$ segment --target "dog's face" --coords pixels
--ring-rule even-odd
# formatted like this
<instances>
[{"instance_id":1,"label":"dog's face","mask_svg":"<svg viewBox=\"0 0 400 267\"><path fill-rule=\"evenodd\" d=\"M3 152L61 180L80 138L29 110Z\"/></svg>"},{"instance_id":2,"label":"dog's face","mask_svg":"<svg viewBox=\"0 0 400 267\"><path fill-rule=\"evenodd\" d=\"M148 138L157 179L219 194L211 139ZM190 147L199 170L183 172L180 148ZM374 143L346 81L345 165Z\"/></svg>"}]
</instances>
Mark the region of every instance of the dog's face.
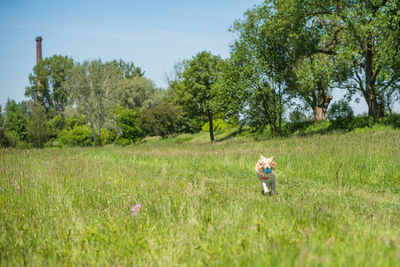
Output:
<instances>
[{"instance_id":1,"label":"dog's face","mask_svg":"<svg viewBox=\"0 0 400 267\"><path fill-rule=\"evenodd\" d=\"M260 155L260 158L257 163L256 168L257 170L260 174L264 172L265 169L271 169L272 173L276 168L276 166L275 157L267 158L263 157L265 156Z\"/></svg>"}]
</instances>

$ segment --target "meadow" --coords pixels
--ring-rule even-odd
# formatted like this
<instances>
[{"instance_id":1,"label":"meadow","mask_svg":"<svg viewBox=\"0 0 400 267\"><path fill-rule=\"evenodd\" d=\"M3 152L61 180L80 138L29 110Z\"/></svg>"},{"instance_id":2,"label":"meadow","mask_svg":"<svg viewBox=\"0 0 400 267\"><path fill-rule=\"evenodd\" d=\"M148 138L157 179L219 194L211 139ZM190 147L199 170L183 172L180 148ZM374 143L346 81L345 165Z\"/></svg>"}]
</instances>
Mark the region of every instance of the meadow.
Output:
<instances>
[{"instance_id":1,"label":"meadow","mask_svg":"<svg viewBox=\"0 0 400 267\"><path fill-rule=\"evenodd\" d=\"M183 136L162 140L150 140L143 144L124 147L114 146L79 148L17 150L13 149L0 149L0 266L110 265L159 266L374 266L400 266L400 130L383 130L378 131L354 131L349 133L257 140L247 137L224 138L217 134L218 143L210 144L206 133L193 136ZM254 166L260 154L266 156L275 155L277 163L277 191L272 197L262 195L260 182L256 178Z\"/></svg>"}]
</instances>

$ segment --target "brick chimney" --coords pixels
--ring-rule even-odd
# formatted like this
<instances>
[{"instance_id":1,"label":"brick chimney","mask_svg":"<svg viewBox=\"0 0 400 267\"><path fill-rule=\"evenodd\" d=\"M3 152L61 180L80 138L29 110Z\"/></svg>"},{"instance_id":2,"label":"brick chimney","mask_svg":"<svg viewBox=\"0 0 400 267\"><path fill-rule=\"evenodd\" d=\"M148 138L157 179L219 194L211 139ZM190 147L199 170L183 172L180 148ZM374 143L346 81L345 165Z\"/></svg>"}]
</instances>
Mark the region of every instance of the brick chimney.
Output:
<instances>
[{"instance_id":1,"label":"brick chimney","mask_svg":"<svg viewBox=\"0 0 400 267\"><path fill-rule=\"evenodd\" d=\"M39 63L42 59L42 36L41 38L40 36L35 38L36 42L36 56L37 62L35 63Z\"/></svg>"},{"instance_id":2,"label":"brick chimney","mask_svg":"<svg viewBox=\"0 0 400 267\"><path fill-rule=\"evenodd\" d=\"M36 42L36 64L38 64L42 59L42 36L41 38L40 36L35 38ZM42 94L39 89L37 92L37 101L41 102L42 100ZM38 88L40 85L40 81L38 78L37 83Z\"/></svg>"}]
</instances>

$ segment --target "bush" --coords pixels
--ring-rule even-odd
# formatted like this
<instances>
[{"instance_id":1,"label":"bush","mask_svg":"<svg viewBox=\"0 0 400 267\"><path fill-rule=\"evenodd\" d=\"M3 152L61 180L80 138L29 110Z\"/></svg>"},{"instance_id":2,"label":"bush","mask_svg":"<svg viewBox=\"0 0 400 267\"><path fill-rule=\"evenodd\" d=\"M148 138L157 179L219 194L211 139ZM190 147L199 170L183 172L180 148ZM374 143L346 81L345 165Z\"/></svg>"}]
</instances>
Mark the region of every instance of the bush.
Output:
<instances>
[{"instance_id":1,"label":"bush","mask_svg":"<svg viewBox=\"0 0 400 267\"><path fill-rule=\"evenodd\" d=\"M120 137L119 136L116 140L116 143L119 145L124 146L132 144L132 140L126 138Z\"/></svg>"},{"instance_id":2,"label":"bush","mask_svg":"<svg viewBox=\"0 0 400 267\"><path fill-rule=\"evenodd\" d=\"M331 122L327 121L319 121L321 122L317 122L310 125L304 130L304 134L325 133L329 130L330 125L331 127Z\"/></svg>"},{"instance_id":3,"label":"bush","mask_svg":"<svg viewBox=\"0 0 400 267\"><path fill-rule=\"evenodd\" d=\"M293 134L304 134L305 130L309 127L314 124L314 121L298 121L296 122L284 123L282 129L282 135L285 136L289 136Z\"/></svg>"},{"instance_id":4,"label":"bush","mask_svg":"<svg viewBox=\"0 0 400 267\"><path fill-rule=\"evenodd\" d=\"M214 132L226 129L230 127L231 127L231 125L226 123L225 121L221 119L216 119L218 120L213 120L213 130ZM209 122L208 122L204 124L201 129L205 132L209 132L210 129Z\"/></svg>"},{"instance_id":5,"label":"bush","mask_svg":"<svg viewBox=\"0 0 400 267\"><path fill-rule=\"evenodd\" d=\"M7 146L16 147L19 141L19 136L17 132L15 131L5 131L4 133L5 141L4 139L5 146Z\"/></svg>"},{"instance_id":6,"label":"bush","mask_svg":"<svg viewBox=\"0 0 400 267\"><path fill-rule=\"evenodd\" d=\"M58 115L56 116L52 119L50 120L49 125L52 129L61 130L64 128L65 124L65 120L62 116Z\"/></svg>"},{"instance_id":7,"label":"bush","mask_svg":"<svg viewBox=\"0 0 400 267\"><path fill-rule=\"evenodd\" d=\"M57 141L59 146L68 145L75 146L73 145L81 146L85 146L92 145L92 135L90 127L87 125L80 125L76 126L72 129L68 130L68 129L61 131L57 137Z\"/></svg>"},{"instance_id":8,"label":"bush","mask_svg":"<svg viewBox=\"0 0 400 267\"><path fill-rule=\"evenodd\" d=\"M87 124L86 119L84 115L75 114L65 119L64 124L65 128L70 129L74 128L76 126L82 126Z\"/></svg>"},{"instance_id":9,"label":"bush","mask_svg":"<svg viewBox=\"0 0 400 267\"><path fill-rule=\"evenodd\" d=\"M101 129L101 145L112 144L116 137L116 134L114 132L107 129Z\"/></svg>"},{"instance_id":10,"label":"bush","mask_svg":"<svg viewBox=\"0 0 400 267\"><path fill-rule=\"evenodd\" d=\"M400 114L392 114L394 115L389 115L384 117L384 118L379 119L378 123L386 125L391 126L394 128L400 128Z\"/></svg>"},{"instance_id":11,"label":"bush","mask_svg":"<svg viewBox=\"0 0 400 267\"><path fill-rule=\"evenodd\" d=\"M122 106L116 106L118 107L114 110L117 116L117 126L120 128L122 133L117 137L120 138L129 140L134 143L139 141L143 135L143 133L140 127L139 117L139 113L137 110L135 111L121 107ZM119 142L125 143L125 141L119 141L116 143L121 143Z\"/></svg>"},{"instance_id":12,"label":"bush","mask_svg":"<svg viewBox=\"0 0 400 267\"><path fill-rule=\"evenodd\" d=\"M180 115L179 108L174 105L167 103L162 103L158 105L142 111L140 118L140 123L145 135L152 136L160 136L164 138L169 135L179 132L180 126Z\"/></svg>"}]
</instances>

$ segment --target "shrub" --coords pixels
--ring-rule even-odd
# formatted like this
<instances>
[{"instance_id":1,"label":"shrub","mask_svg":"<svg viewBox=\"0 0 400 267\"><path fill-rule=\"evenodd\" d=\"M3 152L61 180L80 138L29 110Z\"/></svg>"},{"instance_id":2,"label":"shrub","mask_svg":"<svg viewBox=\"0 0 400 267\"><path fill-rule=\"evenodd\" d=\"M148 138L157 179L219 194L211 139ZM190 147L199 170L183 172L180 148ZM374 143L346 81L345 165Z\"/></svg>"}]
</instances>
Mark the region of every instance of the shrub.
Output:
<instances>
[{"instance_id":1,"label":"shrub","mask_svg":"<svg viewBox=\"0 0 400 267\"><path fill-rule=\"evenodd\" d=\"M153 136L158 136L165 137L179 131L180 119L180 113L178 108L174 105L167 103L162 103L158 105L141 111L140 119L140 123L143 130L146 135Z\"/></svg>"},{"instance_id":2,"label":"shrub","mask_svg":"<svg viewBox=\"0 0 400 267\"><path fill-rule=\"evenodd\" d=\"M298 122L283 123L282 131L282 135L285 136L289 136L293 134L304 134L305 130L309 127L314 124L314 121L296 121Z\"/></svg>"},{"instance_id":3,"label":"shrub","mask_svg":"<svg viewBox=\"0 0 400 267\"><path fill-rule=\"evenodd\" d=\"M16 147L19 141L19 136L17 132L15 131L5 131L4 133L5 141L4 139L5 146L7 146Z\"/></svg>"},{"instance_id":4,"label":"shrub","mask_svg":"<svg viewBox=\"0 0 400 267\"><path fill-rule=\"evenodd\" d=\"M143 133L140 127L139 116L139 112L136 110L132 110L124 108L120 106L116 106L115 112L117 116L117 125L121 130L122 133L117 137L130 140L134 143L139 141L143 135ZM125 141L120 141L125 144Z\"/></svg>"},{"instance_id":5,"label":"shrub","mask_svg":"<svg viewBox=\"0 0 400 267\"><path fill-rule=\"evenodd\" d=\"M111 144L115 140L116 136L115 132L112 131L107 129L101 129L101 145Z\"/></svg>"},{"instance_id":6,"label":"shrub","mask_svg":"<svg viewBox=\"0 0 400 267\"><path fill-rule=\"evenodd\" d=\"M231 125L226 123L224 120L220 119L215 119L217 120L213 120L213 131L215 132L217 131L226 129L230 127ZM201 129L205 132L209 132L210 129L209 122L208 122L204 124Z\"/></svg>"},{"instance_id":7,"label":"shrub","mask_svg":"<svg viewBox=\"0 0 400 267\"><path fill-rule=\"evenodd\" d=\"M67 145L68 145L75 146L73 145L81 146L85 146L92 145L92 135L90 127L87 125L79 125L70 130L66 129L60 132L57 138L57 140L60 146Z\"/></svg>"},{"instance_id":8,"label":"shrub","mask_svg":"<svg viewBox=\"0 0 400 267\"><path fill-rule=\"evenodd\" d=\"M330 125L331 127L331 122L327 121L322 121L314 123L313 123L306 128L303 133L306 134L322 133L326 133L329 129Z\"/></svg>"},{"instance_id":9,"label":"shrub","mask_svg":"<svg viewBox=\"0 0 400 267\"><path fill-rule=\"evenodd\" d=\"M389 125L393 127L394 128L400 128L400 114L392 114L394 115L389 115L384 117L380 119L379 119L378 123L384 124L385 125Z\"/></svg>"},{"instance_id":10,"label":"shrub","mask_svg":"<svg viewBox=\"0 0 400 267\"><path fill-rule=\"evenodd\" d=\"M118 145L125 146L131 144L132 144L132 140L126 138L120 137L119 136L116 140L116 142Z\"/></svg>"},{"instance_id":11,"label":"shrub","mask_svg":"<svg viewBox=\"0 0 400 267\"><path fill-rule=\"evenodd\" d=\"M56 116L52 119L49 122L49 126L54 129L59 130L63 129L65 125L65 120L62 116L58 115Z\"/></svg>"},{"instance_id":12,"label":"shrub","mask_svg":"<svg viewBox=\"0 0 400 267\"><path fill-rule=\"evenodd\" d=\"M86 119L84 115L75 114L70 117L66 118L64 124L65 128L70 129L74 128L76 126L80 126L85 125L87 124Z\"/></svg>"}]
</instances>

